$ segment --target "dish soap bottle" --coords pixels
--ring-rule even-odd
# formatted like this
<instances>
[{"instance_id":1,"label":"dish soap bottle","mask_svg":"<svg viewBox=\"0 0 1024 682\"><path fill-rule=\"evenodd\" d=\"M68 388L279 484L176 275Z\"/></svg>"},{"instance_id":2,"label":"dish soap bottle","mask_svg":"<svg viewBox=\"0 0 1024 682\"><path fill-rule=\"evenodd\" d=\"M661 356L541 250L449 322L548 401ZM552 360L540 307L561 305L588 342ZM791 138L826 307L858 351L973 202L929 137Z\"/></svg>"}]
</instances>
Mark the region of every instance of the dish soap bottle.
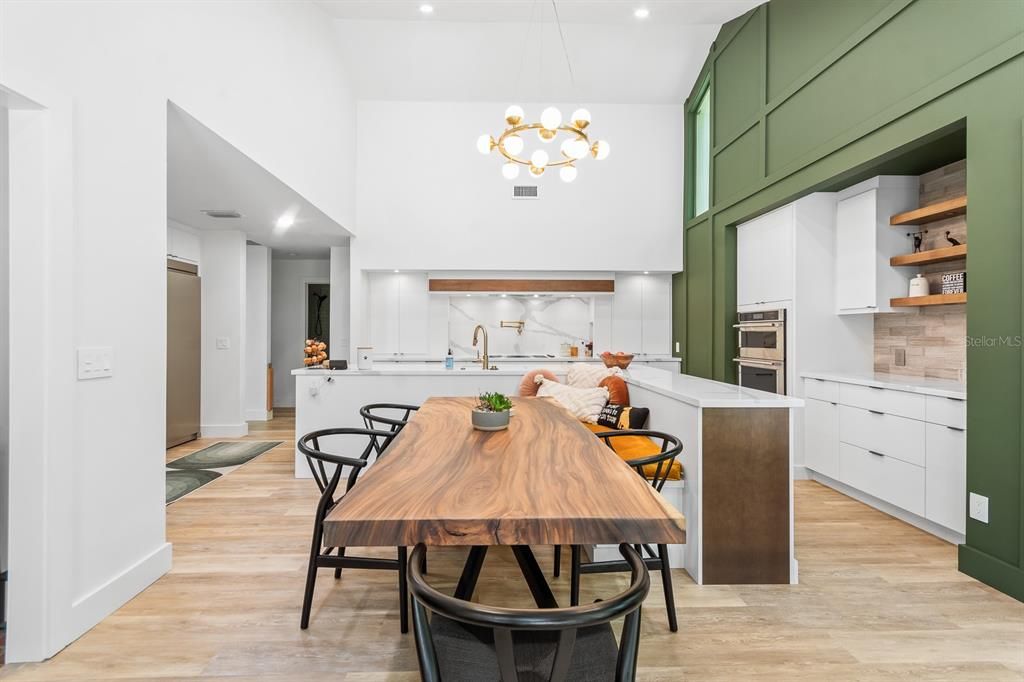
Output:
<instances>
[{"instance_id":1,"label":"dish soap bottle","mask_svg":"<svg viewBox=\"0 0 1024 682\"><path fill-rule=\"evenodd\" d=\"M450 370L454 369L454 360L453 353L450 347L446 356L445 357L445 369Z\"/></svg>"}]
</instances>

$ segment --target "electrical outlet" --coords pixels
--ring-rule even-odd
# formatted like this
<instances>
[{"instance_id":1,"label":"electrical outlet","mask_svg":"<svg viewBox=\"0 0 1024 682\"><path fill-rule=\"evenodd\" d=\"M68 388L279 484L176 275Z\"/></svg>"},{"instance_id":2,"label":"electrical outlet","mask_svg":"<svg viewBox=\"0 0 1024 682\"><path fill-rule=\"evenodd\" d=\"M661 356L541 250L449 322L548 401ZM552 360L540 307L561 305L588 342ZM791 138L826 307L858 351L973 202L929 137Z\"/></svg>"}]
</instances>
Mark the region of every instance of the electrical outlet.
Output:
<instances>
[{"instance_id":1,"label":"electrical outlet","mask_svg":"<svg viewBox=\"0 0 1024 682\"><path fill-rule=\"evenodd\" d=\"M230 337L216 337L216 348L219 350L225 350L230 349Z\"/></svg>"},{"instance_id":2,"label":"electrical outlet","mask_svg":"<svg viewBox=\"0 0 1024 682\"><path fill-rule=\"evenodd\" d=\"M906 349L902 348L894 348L894 362L895 366L904 367L906 366Z\"/></svg>"},{"instance_id":3,"label":"electrical outlet","mask_svg":"<svg viewBox=\"0 0 1024 682\"><path fill-rule=\"evenodd\" d=\"M989 498L975 493L971 492L969 496L969 516L973 519L986 524L989 522Z\"/></svg>"},{"instance_id":4,"label":"electrical outlet","mask_svg":"<svg viewBox=\"0 0 1024 682\"><path fill-rule=\"evenodd\" d=\"M79 380L86 380L110 377L113 375L113 347L79 347L77 351L77 376Z\"/></svg>"},{"instance_id":5,"label":"electrical outlet","mask_svg":"<svg viewBox=\"0 0 1024 682\"><path fill-rule=\"evenodd\" d=\"M676 353L680 352L680 343L681 342L677 341L675 343L675 351Z\"/></svg>"}]
</instances>

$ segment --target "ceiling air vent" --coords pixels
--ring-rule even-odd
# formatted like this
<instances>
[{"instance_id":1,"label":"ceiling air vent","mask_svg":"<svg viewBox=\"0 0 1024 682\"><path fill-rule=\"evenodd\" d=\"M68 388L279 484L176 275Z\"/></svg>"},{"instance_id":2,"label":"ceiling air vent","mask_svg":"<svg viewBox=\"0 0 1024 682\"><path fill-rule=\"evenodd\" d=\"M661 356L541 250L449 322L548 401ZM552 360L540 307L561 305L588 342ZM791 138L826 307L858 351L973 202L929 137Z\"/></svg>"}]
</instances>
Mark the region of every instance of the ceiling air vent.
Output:
<instances>
[{"instance_id":1,"label":"ceiling air vent","mask_svg":"<svg viewBox=\"0 0 1024 682\"><path fill-rule=\"evenodd\" d=\"M525 186L515 185L513 188L513 193L512 198L515 200L535 200L539 199L539 186Z\"/></svg>"},{"instance_id":2,"label":"ceiling air vent","mask_svg":"<svg viewBox=\"0 0 1024 682\"><path fill-rule=\"evenodd\" d=\"M236 210L218 209L203 209L202 212L212 218L223 219L234 219L241 218L242 214Z\"/></svg>"}]
</instances>

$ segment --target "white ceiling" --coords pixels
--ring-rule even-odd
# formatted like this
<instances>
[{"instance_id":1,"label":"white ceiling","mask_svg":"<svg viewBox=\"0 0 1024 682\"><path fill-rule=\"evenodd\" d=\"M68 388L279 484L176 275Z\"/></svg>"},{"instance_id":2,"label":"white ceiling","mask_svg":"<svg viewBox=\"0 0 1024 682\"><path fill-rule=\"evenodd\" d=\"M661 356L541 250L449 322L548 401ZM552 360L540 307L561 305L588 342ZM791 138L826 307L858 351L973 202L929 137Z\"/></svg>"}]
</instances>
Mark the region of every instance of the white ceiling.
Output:
<instances>
[{"instance_id":1,"label":"white ceiling","mask_svg":"<svg viewBox=\"0 0 1024 682\"><path fill-rule=\"evenodd\" d=\"M348 243L349 232L272 174L176 105L169 103L167 122L167 210L169 219L202 230L240 230L251 240L272 248L276 257L309 258L328 257L330 247ZM244 214L240 219L214 219L202 213L202 209L232 209ZM295 224L284 232L275 228L275 223L282 214L294 215Z\"/></svg>"},{"instance_id":2,"label":"white ceiling","mask_svg":"<svg viewBox=\"0 0 1024 682\"><path fill-rule=\"evenodd\" d=\"M550 0L486 1L433 0L434 13L426 17L418 12L419 1L320 0L319 5L336 18L341 48L359 99L396 100L527 102L572 101L585 105L600 103L681 104L688 95L721 24L760 4L759 0L618 0L584 1L562 0L557 4L574 76L571 80ZM645 21L634 18L633 9L645 5L652 12Z\"/></svg>"}]
</instances>

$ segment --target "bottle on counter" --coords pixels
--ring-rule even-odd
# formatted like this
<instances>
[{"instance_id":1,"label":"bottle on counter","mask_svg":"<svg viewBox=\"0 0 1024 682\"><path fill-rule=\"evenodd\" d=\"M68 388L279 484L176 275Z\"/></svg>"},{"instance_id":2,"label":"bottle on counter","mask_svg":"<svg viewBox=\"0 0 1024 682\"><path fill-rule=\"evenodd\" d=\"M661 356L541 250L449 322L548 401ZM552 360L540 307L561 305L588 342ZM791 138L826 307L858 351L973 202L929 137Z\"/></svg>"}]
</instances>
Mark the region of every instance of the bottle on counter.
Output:
<instances>
[{"instance_id":1,"label":"bottle on counter","mask_svg":"<svg viewBox=\"0 0 1024 682\"><path fill-rule=\"evenodd\" d=\"M454 369L454 357L451 348L449 348L446 356L445 357L445 369L451 370Z\"/></svg>"}]
</instances>

